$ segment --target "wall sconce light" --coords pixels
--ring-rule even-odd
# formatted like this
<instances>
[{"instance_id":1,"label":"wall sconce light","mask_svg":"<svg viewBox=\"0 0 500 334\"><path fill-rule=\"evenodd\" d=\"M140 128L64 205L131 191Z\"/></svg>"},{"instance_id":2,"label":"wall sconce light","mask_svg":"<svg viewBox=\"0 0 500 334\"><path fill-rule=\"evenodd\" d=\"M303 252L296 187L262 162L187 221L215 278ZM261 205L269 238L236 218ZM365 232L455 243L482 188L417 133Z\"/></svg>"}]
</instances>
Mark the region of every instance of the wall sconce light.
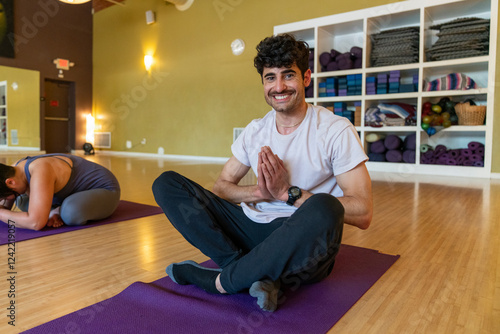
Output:
<instances>
[{"instance_id":1,"label":"wall sconce light","mask_svg":"<svg viewBox=\"0 0 500 334\"><path fill-rule=\"evenodd\" d=\"M94 142L95 122L95 118L89 112L86 117L86 142L89 143L93 144Z\"/></svg>"},{"instance_id":2,"label":"wall sconce light","mask_svg":"<svg viewBox=\"0 0 500 334\"><path fill-rule=\"evenodd\" d=\"M144 63L145 67L148 72L150 71L154 60L152 55L145 55L144 58Z\"/></svg>"}]
</instances>

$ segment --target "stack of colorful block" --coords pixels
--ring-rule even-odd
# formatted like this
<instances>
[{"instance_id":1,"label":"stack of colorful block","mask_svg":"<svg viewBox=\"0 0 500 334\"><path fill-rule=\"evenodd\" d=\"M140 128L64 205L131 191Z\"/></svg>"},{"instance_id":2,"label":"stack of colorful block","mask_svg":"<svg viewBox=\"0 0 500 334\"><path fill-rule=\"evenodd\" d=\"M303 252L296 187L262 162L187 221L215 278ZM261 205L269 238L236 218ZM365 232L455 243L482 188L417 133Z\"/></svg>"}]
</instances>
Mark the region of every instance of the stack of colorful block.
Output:
<instances>
[{"instance_id":1,"label":"stack of colorful block","mask_svg":"<svg viewBox=\"0 0 500 334\"><path fill-rule=\"evenodd\" d=\"M319 82L318 85L318 96L321 97L326 97L326 82Z\"/></svg>"},{"instance_id":2,"label":"stack of colorful block","mask_svg":"<svg viewBox=\"0 0 500 334\"><path fill-rule=\"evenodd\" d=\"M377 91L376 89L377 94L387 94L388 90L388 75L382 73L377 75Z\"/></svg>"},{"instance_id":3,"label":"stack of colorful block","mask_svg":"<svg viewBox=\"0 0 500 334\"><path fill-rule=\"evenodd\" d=\"M327 78L325 82L323 82L319 83L318 89L319 97L328 97L337 96L337 91L338 79L336 78Z\"/></svg>"},{"instance_id":4,"label":"stack of colorful block","mask_svg":"<svg viewBox=\"0 0 500 334\"><path fill-rule=\"evenodd\" d=\"M344 110L346 110L346 103L342 102L335 102L334 104L334 108L333 110L335 115L341 116L345 116L343 114Z\"/></svg>"},{"instance_id":5,"label":"stack of colorful block","mask_svg":"<svg viewBox=\"0 0 500 334\"><path fill-rule=\"evenodd\" d=\"M347 95L351 96L354 95L361 95L362 91L362 74L354 74L350 75L347 75Z\"/></svg>"},{"instance_id":6,"label":"stack of colorful block","mask_svg":"<svg viewBox=\"0 0 500 334\"><path fill-rule=\"evenodd\" d=\"M369 95L375 95L377 92L377 78L375 77L370 77L370 76L366 78L366 94Z\"/></svg>"},{"instance_id":7,"label":"stack of colorful block","mask_svg":"<svg viewBox=\"0 0 500 334\"><path fill-rule=\"evenodd\" d=\"M326 95L329 96L337 96L337 78L327 78L326 81Z\"/></svg>"},{"instance_id":8,"label":"stack of colorful block","mask_svg":"<svg viewBox=\"0 0 500 334\"><path fill-rule=\"evenodd\" d=\"M347 77L341 77L339 78L338 79L338 95L341 96L347 96L347 87L348 89L347 82Z\"/></svg>"},{"instance_id":9,"label":"stack of colorful block","mask_svg":"<svg viewBox=\"0 0 500 334\"><path fill-rule=\"evenodd\" d=\"M390 94L395 93L399 93L400 83L400 71L391 71L389 75L388 84L389 91L388 89L388 91Z\"/></svg>"}]
</instances>

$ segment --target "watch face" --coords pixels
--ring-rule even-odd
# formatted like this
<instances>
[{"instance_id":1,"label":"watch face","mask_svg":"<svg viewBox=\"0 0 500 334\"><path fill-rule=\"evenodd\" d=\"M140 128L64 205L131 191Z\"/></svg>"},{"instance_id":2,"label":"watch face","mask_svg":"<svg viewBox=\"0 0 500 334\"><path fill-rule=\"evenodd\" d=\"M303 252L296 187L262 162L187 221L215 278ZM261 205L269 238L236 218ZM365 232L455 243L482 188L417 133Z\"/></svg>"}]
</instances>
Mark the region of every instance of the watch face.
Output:
<instances>
[{"instance_id":1,"label":"watch face","mask_svg":"<svg viewBox=\"0 0 500 334\"><path fill-rule=\"evenodd\" d=\"M297 187L291 187L290 191L292 196L295 197L299 196L300 194L300 189Z\"/></svg>"}]
</instances>

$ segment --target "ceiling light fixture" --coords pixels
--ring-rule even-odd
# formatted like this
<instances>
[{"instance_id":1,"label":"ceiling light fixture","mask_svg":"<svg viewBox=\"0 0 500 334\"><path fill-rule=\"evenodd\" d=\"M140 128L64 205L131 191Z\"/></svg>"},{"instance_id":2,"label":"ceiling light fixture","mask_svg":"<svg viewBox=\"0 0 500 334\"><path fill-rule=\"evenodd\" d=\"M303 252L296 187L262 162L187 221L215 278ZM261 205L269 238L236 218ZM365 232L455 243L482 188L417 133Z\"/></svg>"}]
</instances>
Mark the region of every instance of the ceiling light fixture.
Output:
<instances>
[{"instance_id":1,"label":"ceiling light fixture","mask_svg":"<svg viewBox=\"0 0 500 334\"><path fill-rule=\"evenodd\" d=\"M192 3L193 5L194 0L164 0L173 4L174 4L179 11L184 11L191 7Z\"/></svg>"},{"instance_id":2,"label":"ceiling light fixture","mask_svg":"<svg viewBox=\"0 0 500 334\"><path fill-rule=\"evenodd\" d=\"M91 1L89 0L58 0L61 2L69 4L81 4Z\"/></svg>"}]
</instances>

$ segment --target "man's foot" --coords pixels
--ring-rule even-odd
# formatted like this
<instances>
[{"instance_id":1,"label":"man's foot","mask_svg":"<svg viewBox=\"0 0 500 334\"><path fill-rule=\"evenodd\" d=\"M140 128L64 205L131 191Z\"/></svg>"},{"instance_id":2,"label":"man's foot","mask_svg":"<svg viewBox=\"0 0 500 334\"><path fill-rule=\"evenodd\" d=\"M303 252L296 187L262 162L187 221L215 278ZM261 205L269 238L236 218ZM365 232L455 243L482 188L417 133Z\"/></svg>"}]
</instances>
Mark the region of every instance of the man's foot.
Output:
<instances>
[{"instance_id":1,"label":"man's foot","mask_svg":"<svg viewBox=\"0 0 500 334\"><path fill-rule=\"evenodd\" d=\"M176 283L182 285L186 285L193 284L203 289L208 292L215 294L220 294L216 287L216 279L222 270L222 269L207 268L200 265L193 261L189 260L178 263L173 263L166 268L166 272L171 279Z\"/></svg>"},{"instance_id":2,"label":"man's foot","mask_svg":"<svg viewBox=\"0 0 500 334\"><path fill-rule=\"evenodd\" d=\"M258 281L253 283L249 290L250 295L257 298L257 303L262 310L272 312L277 309L278 303L278 296L280 289L280 281L262 280L264 281Z\"/></svg>"}]
</instances>

